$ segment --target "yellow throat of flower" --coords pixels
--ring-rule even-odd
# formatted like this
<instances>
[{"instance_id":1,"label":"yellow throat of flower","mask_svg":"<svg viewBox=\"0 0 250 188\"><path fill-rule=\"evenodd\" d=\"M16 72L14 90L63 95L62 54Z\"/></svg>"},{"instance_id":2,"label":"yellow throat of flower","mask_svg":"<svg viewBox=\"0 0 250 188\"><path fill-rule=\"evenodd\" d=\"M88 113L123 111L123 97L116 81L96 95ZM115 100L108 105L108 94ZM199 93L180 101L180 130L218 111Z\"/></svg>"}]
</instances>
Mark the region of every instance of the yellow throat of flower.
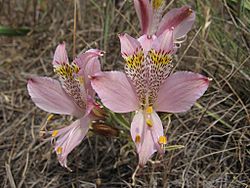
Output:
<instances>
[{"instance_id":1,"label":"yellow throat of flower","mask_svg":"<svg viewBox=\"0 0 250 188\"><path fill-rule=\"evenodd\" d=\"M164 0L152 0L153 9L159 9L162 5L164 2Z\"/></svg>"}]
</instances>

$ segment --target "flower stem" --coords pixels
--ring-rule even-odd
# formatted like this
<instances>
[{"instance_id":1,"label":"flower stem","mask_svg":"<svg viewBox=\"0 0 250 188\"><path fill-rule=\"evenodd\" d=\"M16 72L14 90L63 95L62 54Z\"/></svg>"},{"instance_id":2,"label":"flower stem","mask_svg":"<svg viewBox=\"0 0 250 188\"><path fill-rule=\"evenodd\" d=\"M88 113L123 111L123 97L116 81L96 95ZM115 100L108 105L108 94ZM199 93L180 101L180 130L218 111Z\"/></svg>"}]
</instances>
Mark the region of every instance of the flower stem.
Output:
<instances>
[{"instance_id":1,"label":"flower stem","mask_svg":"<svg viewBox=\"0 0 250 188\"><path fill-rule=\"evenodd\" d=\"M128 122L124 117L124 116L120 114L116 114L116 113L110 111L111 118L114 120L115 120L115 122L119 124L127 130L130 130L130 127Z\"/></svg>"}]
</instances>

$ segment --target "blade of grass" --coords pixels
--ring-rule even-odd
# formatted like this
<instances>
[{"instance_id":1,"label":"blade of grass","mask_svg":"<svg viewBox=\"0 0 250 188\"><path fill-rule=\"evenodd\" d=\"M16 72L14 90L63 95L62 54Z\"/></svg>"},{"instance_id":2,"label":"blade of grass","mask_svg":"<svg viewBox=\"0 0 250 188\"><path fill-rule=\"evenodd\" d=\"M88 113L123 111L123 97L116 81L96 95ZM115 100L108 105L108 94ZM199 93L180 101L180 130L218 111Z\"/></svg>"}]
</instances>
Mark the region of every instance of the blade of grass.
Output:
<instances>
[{"instance_id":1,"label":"blade of grass","mask_svg":"<svg viewBox=\"0 0 250 188\"><path fill-rule=\"evenodd\" d=\"M5 26L0 26L0 36L23 36L27 35L30 31L30 29L28 28L23 27L19 28L13 28Z\"/></svg>"}]
</instances>

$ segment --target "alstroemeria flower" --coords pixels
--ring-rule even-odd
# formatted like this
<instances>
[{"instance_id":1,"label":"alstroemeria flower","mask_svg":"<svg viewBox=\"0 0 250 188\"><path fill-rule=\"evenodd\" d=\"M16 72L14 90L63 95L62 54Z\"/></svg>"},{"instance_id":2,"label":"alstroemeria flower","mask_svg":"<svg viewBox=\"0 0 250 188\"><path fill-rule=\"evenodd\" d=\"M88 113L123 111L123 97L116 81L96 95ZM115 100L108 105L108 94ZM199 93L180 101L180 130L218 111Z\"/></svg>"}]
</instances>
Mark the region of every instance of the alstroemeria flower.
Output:
<instances>
[{"instance_id":1,"label":"alstroemeria flower","mask_svg":"<svg viewBox=\"0 0 250 188\"><path fill-rule=\"evenodd\" d=\"M136 145L137 151L139 155L139 163L142 167L155 151L164 152L163 146L166 144L166 138L164 135L162 123L156 111L173 113L184 112L190 109L197 99L201 97L208 87L209 79L206 77L196 73L181 71L170 75L170 71L172 66L172 55L175 51L173 40L173 30L166 30L160 37L143 35L137 40L126 34L120 36L121 48L121 52L125 62L125 73L117 71L105 72L98 73L93 76L91 82L94 89L97 93L105 106L115 112L119 113L136 112L131 124L131 136Z\"/></svg>"},{"instance_id":2,"label":"alstroemeria flower","mask_svg":"<svg viewBox=\"0 0 250 188\"><path fill-rule=\"evenodd\" d=\"M34 77L29 80L27 85L29 94L34 103L40 108L50 113L71 115L77 118L72 124L63 128L56 130L50 132L52 140L55 140L55 150L58 156L59 161L62 166L67 167L67 156L84 138L87 133L91 119L91 111L96 105L94 98L95 93L91 86L89 78L92 75L100 71L100 63L98 59L104 53L96 49L91 49L86 52L81 54L74 60L72 64L69 63L67 54L64 43L57 46L54 56L53 63L55 73L59 76L60 81L47 77Z\"/></svg>"},{"instance_id":3,"label":"alstroemeria flower","mask_svg":"<svg viewBox=\"0 0 250 188\"><path fill-rule=\"evenodd\" d=\"M134 3L137 14L140 21L142 32L144 34L153 35L151 34L156 34L156 36L160 36L165 30L170 30L168 29L174 28L174 42L176 38L177 39L183 38L191 28L195 20L195 14L193 10L188 6L184 6L180 8L176 8L171 10L166 14L162 17L162 13L164 8L165 2L165 0L151 0L151 2L148 1L150 0L134 0Z\"/></svg>"}]
</instances>

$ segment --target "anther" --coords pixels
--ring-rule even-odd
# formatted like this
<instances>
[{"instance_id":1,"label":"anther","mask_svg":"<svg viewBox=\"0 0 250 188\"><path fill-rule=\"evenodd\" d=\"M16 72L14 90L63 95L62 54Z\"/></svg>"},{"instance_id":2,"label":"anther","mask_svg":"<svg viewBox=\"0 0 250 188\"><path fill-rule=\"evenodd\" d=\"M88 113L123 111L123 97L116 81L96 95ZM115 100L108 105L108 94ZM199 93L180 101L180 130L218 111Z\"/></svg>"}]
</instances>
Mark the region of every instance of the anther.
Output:
<instances>
[{"instance_id":1,"label":"anther","mask_svg":"<svg viewBox=\"0 0 250 188\"><path fill-rule=\"evenodd\" d=\"M56 149L57 153L58 154L62 154L62 147L60 146Z\"/></svg>"},{"instance_id":2,"label":"anther","mask_svg":"<svg viewBox=\"0 0 250 188\"><path fill-rule=\"evenodd\" d=\"M148 106L146 110L147 115L148 114L152 114L153 112L153 107L152 106Z\"/></svg>"},{"instance_id":3,"label":"anther","mask_svg":"<svg viewBox=\"0 0 250 188\"><path fill-rule=\"evenodd\" d=\"M140 143L141 139L142 138L138 135L136 135L135 139L135 143Z\"/></svg>"},{"instance_id":4,"label":"anther","mask_svg":"<svg viewBox=\"0 0 250 188\"><path fill-rule=\"evenodd\" d=\"M146 123L150 128L153 127L153 123L151 119L146 119Z\"/></svg>"},{"instance_id":5,"label":"anther","mask_svg":"<svg viewBox=\"0 0 250 188\"><path fill-rule=\"evenodd\" d=\"M58 130L54 130L52 133L52 137L56 137L57 136L59 131Z\"/></svg>"},{"instance_id":6,"label":"anther","mask_svg":"<svg viewBox=\"0 0 250 188\"><path fill-rule=\"evenodd\" d=\"M51 114L47 117L47 121L50 121L53 117L55 115Z\"/></svg>"},{"instance_id":7,"label":"anther","mask_svg":"<svg viewBox=\"0 0 250 188\"><path fill-rule=\"evenodd\" d=\"M160 143L158 144L165 145L167 143L167 139L166 136L160 136L158 142Z\"/></svg>"}]
</instances>

